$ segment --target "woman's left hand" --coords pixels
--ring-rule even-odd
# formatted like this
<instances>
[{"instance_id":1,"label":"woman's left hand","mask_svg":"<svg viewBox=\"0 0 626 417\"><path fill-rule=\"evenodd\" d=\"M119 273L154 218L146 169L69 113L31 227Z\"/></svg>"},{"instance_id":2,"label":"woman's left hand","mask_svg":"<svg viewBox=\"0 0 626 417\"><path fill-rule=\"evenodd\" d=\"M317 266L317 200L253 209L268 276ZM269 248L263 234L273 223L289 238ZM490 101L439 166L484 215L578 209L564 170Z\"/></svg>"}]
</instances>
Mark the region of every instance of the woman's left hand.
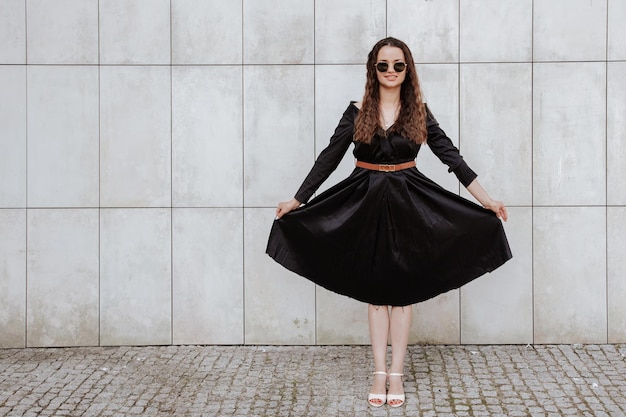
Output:
<instances>
[{"instance_id":1,"label":"woman's left hand","mask_svg":"<svg viewBox=\"0 0 626 417\"><path fill-rule=\"evenodd\" d=\"M492 200L484 207L492 211L496 214L498 218L502 219L503 221L507 221L508 219L508 215L506 207L502 201Z\"/></svg>"},{"instance_id":2,"label":"woman's left hand","mask_svg":"<svg viewBox=\"0 0 626 417\"><path fill-rule=\"evenodd\" d=\"M485 190L479 183L477 179L474 179L466 188L473 196L477 200L487 209L491 210L496 214L498 218L502 219L503 221L507 221L508 217L507 209L502 201L495 200L491 198Z\"/></svg>"}]
</instances>

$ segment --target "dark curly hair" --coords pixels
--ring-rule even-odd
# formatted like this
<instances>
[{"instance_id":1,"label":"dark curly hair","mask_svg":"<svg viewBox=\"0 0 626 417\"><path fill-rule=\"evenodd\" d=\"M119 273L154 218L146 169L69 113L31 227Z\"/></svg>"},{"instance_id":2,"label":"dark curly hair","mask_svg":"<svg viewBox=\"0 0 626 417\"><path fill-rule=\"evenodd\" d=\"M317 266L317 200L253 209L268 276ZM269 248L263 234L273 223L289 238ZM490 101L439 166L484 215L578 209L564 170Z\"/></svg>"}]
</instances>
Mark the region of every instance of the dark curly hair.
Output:
<instances>
[{"instance_id":1,"label":"dark curly hair","mask_svg":"<svg viewBox=\"0 0 626 417\"><path fill-rule=\"evenodd\" d=\"M390 130L395 132L419 144L424 143L427 137L426 120L426 111L423 101L418 77L412 55L407 45L398 39L390 37L378 41L368 55L367 66L367 79L361 108L356 120L354 140L359 142L370 143L374 135L381 129L379 107L380 98L379 93L379 82L377 76L376 63L380 49L385 46L398 47L403 51L406 64L406 74L405 79L401 86L400 99L400 111L397 120Z\"/></svg>"}]
</instances>

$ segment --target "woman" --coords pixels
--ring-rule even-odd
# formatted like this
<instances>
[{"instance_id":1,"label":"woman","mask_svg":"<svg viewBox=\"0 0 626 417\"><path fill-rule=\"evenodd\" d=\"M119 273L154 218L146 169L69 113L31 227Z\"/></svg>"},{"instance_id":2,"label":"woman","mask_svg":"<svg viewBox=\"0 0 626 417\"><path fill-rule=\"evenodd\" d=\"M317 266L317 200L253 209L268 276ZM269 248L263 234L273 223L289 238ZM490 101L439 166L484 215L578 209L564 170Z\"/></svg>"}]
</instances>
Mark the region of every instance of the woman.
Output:
<instances>
[{"instance_id":1,"label":"woman","mask_svg":"<svg viewBox=\"0 0 626 417\"><path fill-rule=\"evenodd\" d=\"M365 93L362 102L350 102L327 148L322 151L294 198L278 204L266 252L285 267L332 291L369 303L368 317L374 361L374 382L367 399L371 406L379 407L386 403L393 407L401 406L405 400L402 382L403 369L412 316L411 305L460 286L500 266L512 257L500 219L507 220L507 211L504 204L491 198L476 179L477 175L467 165L423 101L412 55L405 43L393 38L386 38L376 44L368 56ZM415 168L415 159L422 143L426 143L483 207L445 190L427 178ZM350 176L304 205L337 166L353 142L356 167ZM387 367L387 338L391 340L392 353L391 366Z\"/></svg>"}]
</instances>

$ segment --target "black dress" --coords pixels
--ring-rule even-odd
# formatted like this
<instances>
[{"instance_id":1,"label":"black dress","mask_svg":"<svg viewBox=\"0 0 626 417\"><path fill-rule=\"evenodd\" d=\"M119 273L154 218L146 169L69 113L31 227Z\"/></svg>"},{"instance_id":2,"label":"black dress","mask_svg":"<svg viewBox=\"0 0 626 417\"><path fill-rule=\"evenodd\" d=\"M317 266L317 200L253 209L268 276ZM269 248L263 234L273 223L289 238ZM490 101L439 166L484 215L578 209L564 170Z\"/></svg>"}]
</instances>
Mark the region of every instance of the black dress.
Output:
<instances>
[{"instance_id":1,"label":"black dress","mask_svg":"<svg viewBox=\"0 0 626 417\"><path fill-rule=\"evenodd\" d=\"M266 252L281 265L327 289L370 304L402 306L423 301L460 286L499 267L512 256L501 222L493 212L444 189L413 168L392 172L383 172L357 168L346 178L310 201L273 222ZM355 119L359 110L351 101L335 131L327 148L323 150L295 196L298 201L305 203L336 168L353 141ZM417 144L393 132L393 128L386 133L377 134L370 144L355 142L354 155L356 159L373 163L396 164L414 160L420 148ZM432 115L427 111L428 146L457 176L463 185L468 186L476 177Z\"/></svg>"}]
</instances>

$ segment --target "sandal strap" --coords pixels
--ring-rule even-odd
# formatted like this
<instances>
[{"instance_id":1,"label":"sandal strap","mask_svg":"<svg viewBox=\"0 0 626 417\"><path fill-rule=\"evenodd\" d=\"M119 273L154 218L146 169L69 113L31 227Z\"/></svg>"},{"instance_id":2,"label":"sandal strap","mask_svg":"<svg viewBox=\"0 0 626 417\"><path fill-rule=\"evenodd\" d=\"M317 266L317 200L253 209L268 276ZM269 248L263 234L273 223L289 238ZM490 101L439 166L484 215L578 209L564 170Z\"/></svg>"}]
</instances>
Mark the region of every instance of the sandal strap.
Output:
<instances>
[{"instance_id":1,"label":"sandal strap","mask_svg":"<svg viewBox=\"0 0 626 417\"><path fill-rule=\"evenodd\" d=\"M374 370L373 375L383 375L387 376L388 375L387 372L381 371L375 371Z\"/></svg>"},{"instance_id":2,"label":"sandal strap","mask_svg":"<svg viewBox=\"0 0 626 417\"><path fill-rule=\"evenodd\" d=\"M396 408L402 406L405 402L405 398L406 400L405 394L387 394L387 402L391 407ZM390 378L391 376L402 377L404 373L389 373ZM396 403L392 404L390 403L393 402L396 401Z\"/></svg>"}]
</instances>

